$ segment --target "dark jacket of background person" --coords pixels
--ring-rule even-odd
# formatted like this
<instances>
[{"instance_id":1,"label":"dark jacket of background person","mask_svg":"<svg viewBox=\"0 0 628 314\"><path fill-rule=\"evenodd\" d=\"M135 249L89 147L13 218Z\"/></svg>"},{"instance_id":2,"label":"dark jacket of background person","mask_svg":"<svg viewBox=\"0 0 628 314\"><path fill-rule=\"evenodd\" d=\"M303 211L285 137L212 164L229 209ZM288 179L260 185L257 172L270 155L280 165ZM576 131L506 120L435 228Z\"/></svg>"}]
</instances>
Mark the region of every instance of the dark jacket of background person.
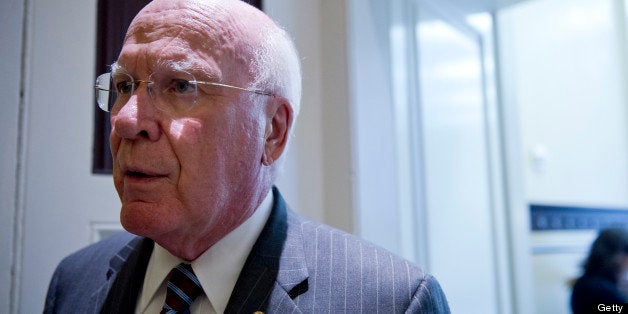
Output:
<instances>
[{"instance_id":1,"label":"dark jacket of background person","mask_svg":"<svg viewBox=\"0 0 628 314\"><path fill-rule=\"evenodd\" d=\"M598 237L593 243L589 254L583 266L584 274L575 282L571 298L571 306L574 314L585 313L592 313L597 312L597 308L599 304L604 304L609 305L628 302L628 300L617 287L622 274L628 267L628 234L625 229L614 228L601 231Z\"/></svg>"}]
</instances>

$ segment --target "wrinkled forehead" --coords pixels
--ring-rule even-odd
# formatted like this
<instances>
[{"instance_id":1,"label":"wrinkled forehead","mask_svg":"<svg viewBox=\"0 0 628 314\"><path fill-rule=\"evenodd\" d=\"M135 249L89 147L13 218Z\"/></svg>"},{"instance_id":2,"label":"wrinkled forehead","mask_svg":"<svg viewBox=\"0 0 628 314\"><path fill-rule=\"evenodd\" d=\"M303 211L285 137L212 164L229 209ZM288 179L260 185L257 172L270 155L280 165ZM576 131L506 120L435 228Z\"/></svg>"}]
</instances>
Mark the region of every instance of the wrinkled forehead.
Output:
<instances>
[{"instance_id":1,"label":"wrinkled forehead","mask_svg":"<svg viewBox=\"0 0 628 314\"><path fill-rule=\"evenodd\" d=\"M238 22L237 12L229 12L220 6L203 3L180 1L156 1L149 5L138 14L129 27L117 65L132 72L166 70L184 70L207 78L220 79L233 73L237 70L238 74L250 75L247 60L249 60L251 36L242 23Z\"/></svg>"}]
</instances>

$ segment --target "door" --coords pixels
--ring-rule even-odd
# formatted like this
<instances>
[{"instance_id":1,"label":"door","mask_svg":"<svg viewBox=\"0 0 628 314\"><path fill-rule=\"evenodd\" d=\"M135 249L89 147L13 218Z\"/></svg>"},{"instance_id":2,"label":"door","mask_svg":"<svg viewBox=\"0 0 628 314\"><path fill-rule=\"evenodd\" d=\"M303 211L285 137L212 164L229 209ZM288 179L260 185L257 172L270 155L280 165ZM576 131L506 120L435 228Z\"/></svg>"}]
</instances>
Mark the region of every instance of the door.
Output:
<instances>
[{"instance_id":1,"label":"door","mask_svg":"<svg viewBox=\"0 0 628 314\"><path fill-rule=\"evenodd\" d=\"M508 294L500 295L504 278L499 277L500 258L506 253L499 250L496 241L504 222L498 219L503 208L494 198L502 184L491 176L498 166L493 154L498 142L491 142L495 135L490 133L489 117L488 92L485 57L486 51L481 34L469 26L465 17L443 1L421 1L417 2L414 14L414 47L416 64L417 96L418 107L416 125L419 134L417 142L419 146L423 193L421 225L425 233L424 250L429 269L439 280L447 293L452 312L477 313L501 313L508 308ZM490 23L490 15L485 17Z\"/></svg>"}]
</instances>

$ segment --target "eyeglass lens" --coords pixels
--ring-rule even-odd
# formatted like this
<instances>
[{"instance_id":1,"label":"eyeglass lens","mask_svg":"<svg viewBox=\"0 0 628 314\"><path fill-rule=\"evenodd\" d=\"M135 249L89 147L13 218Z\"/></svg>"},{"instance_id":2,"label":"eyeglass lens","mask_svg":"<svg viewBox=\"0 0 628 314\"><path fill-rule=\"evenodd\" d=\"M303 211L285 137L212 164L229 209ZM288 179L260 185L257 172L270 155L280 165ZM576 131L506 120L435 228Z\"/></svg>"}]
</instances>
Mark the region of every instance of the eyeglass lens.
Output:
<instances>
[{"instance_id":1,"label":"eyeglass lens","mask_svg":"<svg viewBox=\"0 0 628 314\"><path fill-rule=\"evenodd\" d=\"M163 73L155 72L149 76L147 80L136 80L130 75L126 73L106 73L99 76L96 81L97 101L100 108L105 111L110 111L116 108L120 108L126 104L134 93L139 89L142 83L146 84L147 91L153 100L155 105L161 110L179 112L190 108L197 100L197 82L193 75L185 72L171 73Z\"/></svg>"}]
</instances>

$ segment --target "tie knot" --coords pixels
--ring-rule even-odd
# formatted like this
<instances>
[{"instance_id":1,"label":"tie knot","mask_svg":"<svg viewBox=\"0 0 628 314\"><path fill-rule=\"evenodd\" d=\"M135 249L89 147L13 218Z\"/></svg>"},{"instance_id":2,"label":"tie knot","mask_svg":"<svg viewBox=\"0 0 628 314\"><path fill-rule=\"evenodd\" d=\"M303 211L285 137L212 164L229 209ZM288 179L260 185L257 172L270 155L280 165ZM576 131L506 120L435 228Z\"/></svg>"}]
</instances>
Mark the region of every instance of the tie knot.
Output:
<instances>
[{"instance_id":1,"label":"tie knot","mask_svg":"<svg viewBox=\"0 0 628 314\"><path fill-rule=\"evenodd\" d=\"M181 263L170 271L167 288L166 300L161 312L161 314L184 313L188 312L189 308L192 303L203 291L201 285L193 271L190 264Z\"/></svg>"}]
</instances>

